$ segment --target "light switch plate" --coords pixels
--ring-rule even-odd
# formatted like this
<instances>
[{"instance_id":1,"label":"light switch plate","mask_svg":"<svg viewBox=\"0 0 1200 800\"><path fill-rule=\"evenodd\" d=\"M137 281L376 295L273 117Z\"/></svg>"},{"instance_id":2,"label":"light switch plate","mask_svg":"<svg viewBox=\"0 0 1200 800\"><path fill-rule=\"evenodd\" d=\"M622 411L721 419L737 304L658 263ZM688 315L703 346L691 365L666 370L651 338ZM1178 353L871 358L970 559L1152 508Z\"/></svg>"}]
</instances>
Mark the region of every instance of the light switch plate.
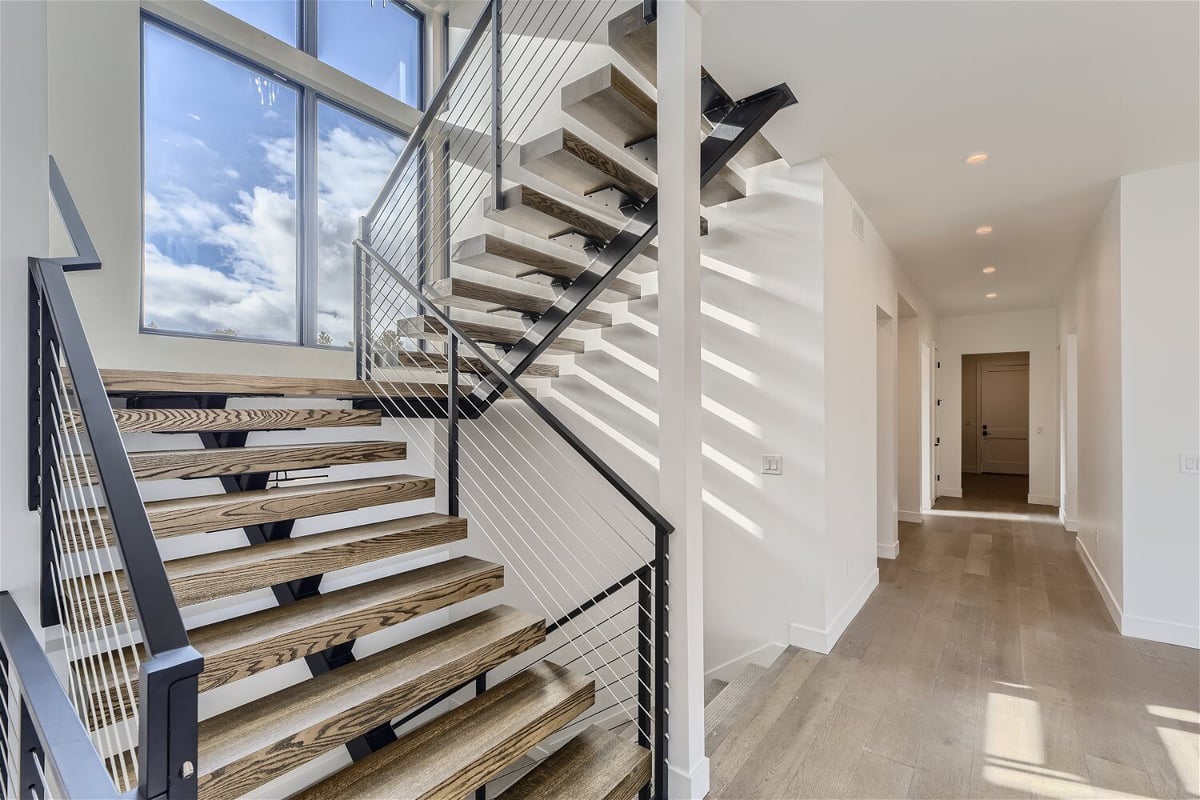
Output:
<instances>
[{"instance_id":1,"label":"light switch plate","mask_svg":"<svg viewBox=\"0 0 1200 800\"><path fill-rule=\"evenodd\" d=\"M767 475L782 475L782 455L763 455L762 457L762 464L761 473Z\"/></svg>"},{"instance_id":2,"label":"light switch plate","mask_svg":"<svg viewBox=\"0 0 1200 800\"><path fill-rule=\"evenodd\" d=\"M1196 454L1188 454L1180 453L1180 472L1186 474L1200 474L1200 455Z\"/></svg>"}]
</instances>

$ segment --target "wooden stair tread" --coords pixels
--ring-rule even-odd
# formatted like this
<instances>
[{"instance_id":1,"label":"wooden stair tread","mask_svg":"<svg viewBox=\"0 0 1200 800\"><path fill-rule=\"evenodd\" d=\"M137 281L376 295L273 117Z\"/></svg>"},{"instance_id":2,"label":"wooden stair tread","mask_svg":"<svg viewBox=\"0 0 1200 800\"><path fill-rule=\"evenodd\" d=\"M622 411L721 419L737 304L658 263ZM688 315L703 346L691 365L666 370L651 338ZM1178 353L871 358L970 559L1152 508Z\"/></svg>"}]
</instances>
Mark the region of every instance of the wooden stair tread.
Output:
<instances>
[{"instance_id":1,"label":"wooden stair tread","mask_svg":"<svg viewBox=\"0 0 1200 800\"><path fill-rule=\"evenodd\" d=\"M704 690L704 703L706 707L713 701L728 684L727 682L719 679L713 678L705 683Z\"/></svg>"},{"instance_id":2,"label":"wooden stair tread","mask_svg":"<svg viewBox=\"0 0 1200 800\"><path fill-rule=\"evenodd\" d=\"M318 516L386 504L434 497L434 478L410 475L388 476L286 486L241 492L168 499L145 503L146 512L156 537L162 538L188 534L232 529L282 520ZM69 539L68 544L79 550L109 545L113 543L110 517L104 507L96 510L100 529L96 541Z\"/></svg>"},{"instance_id":3,"label":"wooden stair tread","mask_svg":"<svg viewBox=\"0 0 1200 800\"><path fill-rule=\"evenodd\" d=\"M389 354L389 363L402 368L444 371L448 368L449 360L445 354L425 351L400 350ZM460 356L458 366L460 372L469 372L480 375L491 375L492 373L480 359L474 357ZM523 373L523 377L559 377L559 368L555 365L535 362Z\"/></svg>"},{"instance_id":4,"label":"wooden stair tread","mask_svg":"<svg viewBox=\"0 0 1200 800\"><path fill-rule=\"evenodd\" d=\"M334 775L298 796L301 800L376 798L461 798L499 774L547 736L566 725L594 703L594 681L548 662L540 662Z\"/></svg>"},{"instance_id":5,"label":"wooden stair tread","mask_svg":"<svg viewBox=\"0 0 1200 800\"><path fill-rule=\"evenodd\" d=\"M558 256L530 247L518 244L490 234L482 234L454 244L452 258L456 263L514 278L527 278L531 276L545 276L556 279L573 280L588 269L588 264L582 255L563 249L564 256ZM641 298L641 290L638 284L618 277L601 296L601 300L612 301Z\"/></svg>"},{"instance_id":6,"label":"wooden stair tread","mask_svg":"<svg viewBox=\"0 0 1200 800\"><path fill-rule=\"evenodd\" d=\"M370 399L376 396L369 383L363 380L327 378L301 378L117 369L102 369L101 376L109 396L177 394L205 394L212 395L316 397L334 399ZM403 396L424 397L445 397L445 386L433 383L423 385L413 384L402 388Z\"/></svg>"},{"instance_id":7,"label":"wooden stair tread","mask_svg":"<svg viewBox=\"0 0 1200 800\"><path fill-rule=\"evenodd\" d=\"M701 190L700 197L701 205L708 207L744 198L747 193L746 181L726 164Z\"/></svg>"},{"instance_id":8,"label":"wooden stair tread","mask_svg":"<svg viewBox=\"0 0 1200 800\"><path fill-rule=\"evenodd\" d=\"M554 305L555 298L513 290L453 277L439 280L433 284L430 299L437 303L480 312L516 311L531 314L541 315ZM612 325L612 317L609 313L589 308L584 310L578 318L578 322L587 324L593 327L607 327Z\"/></svg>"},{"instance_id":9,"label":"wooden stair tread","mask_svg":"<svg viewBox=\"0 0 1200 800\"><path fill-rule=\"evenodd\" d=\"M597 726L590 726L524 776L515 784L500 795L503 800L556 800L560 798L585 798L597 800L631 800L651 779L651 753L629 739L608 732Z\"/></svg>"},{"instance_id":10,"label":"wooden stair tread","mask_svg":"<svg viewBox=\"0 0 1200 800\"><path fill-rule=\"evenodd\" d=\"M647 199L657 192L655 184L612 158L568 129L559 129L523 145L520 151L520 163L523 168L581 197L609 187L614 187L641 200Z\"/></svg>"},{"instance_id":11,"label":"wooden stair tread","mask_svg":"<svg viewBox=\"0 0 1200 800\"><path fill-rule=\"evenodd\" d=\"M463 333L482 343L500 345L514 345L525 337L526 331L519 329L487 325L459 320L454 320ZM446 337L446 327L433 316L403 318L397 321L398 335L431 341L444 341ZM548 346L548 350L553 353L583 353L585 348L583 341L565 336L560 336Z\"/></svg>"},{"instance_id":12,"label":"wooden stair tread","mask_svg":"<svg viewBox=\"0 0 1200 800\"><path fill-rule=\"evenodd\" d=\"M503 568L471 557L459 557L342 589L193 629L188 633L191 643L203 656L206 663L197 683L201 692L220 687L475 596L503 586ZM118 679L98 689L91 697L91 722L105 724L127 718L132 712L134 701ZM123 664L123 670L105 670L100 674L132 674L135 694L137 666L128 650L101 655L101 665ZM77 671L87 669L86 658L72 664Z\"/></svg>"},{"instance_id":13,"label":"wooden stair tread","mask_svg":"<svg viewBox=\"0 0 1200 800\"><path fill-rule=\"evenodd\" d=\"M738 677L723 688L705 708L705 722L706 744L711 743L713 750L727 732L733 717L735 717L757 685L763 681L768 669L753 663L746 666Z\"/></svg>"},{"instance_id":14,"label":"wooden stair tread","mask_svg":"<svg viewBox=\"0 0 1200 800\"><path fill-rule=\"evenodd\" d=\"M203 721L199 729L198 795L206 800L237 797L318 756L441 695L543 641L545 625L537 616L505 606L498 606Z\"/></svg>"},{"instance_id":15,"label":"wooden stair tread","mask_svg":"<svg viewBox=\"0 0 1200 800\"><path fill-rule=\"evenodd\" d=\"M657 34L656 23L645 23L640 7L634 7L610 20L608 31L609 46L652 85L657 85ZM781 157L760 131L735 158L739 166L745 168L776 160Z\"/></svg>"},{"instance_id":16,"label":"wooden stair tread","mask_svg":"<svg viewBox=\"0 0 1200 800\"><path fill-rule=\"evenodd\" d=\"M289 430L326 427L380 426L381 422L380 412L371 410L329 409L114 409L113 413L120 432L135 432L181 433L215 431L252 431Z\"/></svg>"},{"instance_id":17,"label":"wooden stair tread","mask_svg":"<svg viewBox=\"0 0 1200 800\"><path fill-rule=\"evenodd\" d=\"M623 148L657 135L657 110L655 101L614 65L607 64L563 87L561 91L562 110L611 143Z\"/></svg>"},{"instance_id":18,"label":"wooden stair tread","mask_svg":"<svg viewBox=\"0 0 1200 800\"><path fill-rule=\"evenodd\" d=\"M462 518L430 513L390 521L334 530L166 561L165 567L176 603L183 607L231 596L444 544L467 538L467 522ZM105 582L104 591L92 594L96 599L80 614L94 625L109 625L122 619L124 610L134 608L122 570L116 570L114 580Z\"/></svg>"},{"instance_id":19,"label":"wooden stair tread","mask_svg":"<svg viewBox=\"0 0 1200 800\"><path fill-rule=\"evenodd\" d=\"M141 480L187 479L255 473L313 469L347 465L357 465L406 459L406 443L391 441L363 441L305 445L250 446L235 448L167 450L132 452L128 454L135 477ZM67 466L68 474L82 480L86 476L94 483L98 475L91 455L76 456L74 464Z\"/></svg>"}]
</instances>

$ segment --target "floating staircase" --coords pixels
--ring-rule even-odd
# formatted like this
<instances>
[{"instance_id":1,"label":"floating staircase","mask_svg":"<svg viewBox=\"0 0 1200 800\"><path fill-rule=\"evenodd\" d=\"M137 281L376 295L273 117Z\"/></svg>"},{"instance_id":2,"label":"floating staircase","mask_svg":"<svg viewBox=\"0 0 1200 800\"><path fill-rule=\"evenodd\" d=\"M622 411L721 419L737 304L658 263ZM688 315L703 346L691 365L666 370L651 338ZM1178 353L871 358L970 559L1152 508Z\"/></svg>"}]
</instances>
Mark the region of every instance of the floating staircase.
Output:
<instances>
[{"instance_id":1,"label":"floating staircase","mask_svg":"<svg viewBox=\"0 0 1200 800\"><path fill-rule=\"evenodd\" d=\"M394 470L409 454L405 442L363 440L133 451L129 461L140 481L234 480L256 475L277 478L287 472L370 466L389 470L379 477L319 478L274 486L149 501L144 505L156 539L196 536L243 527L251 544L163 561L176 603L184 608L220 601L235 610L227 618L190 628L190 643L205 658L197 689L204 694L295 661L317 662L311 678L235 706L200 723L196 781L202 800L233 798L253 792L336 748L372 740L359 761L302 792L303 798L446 797L466 795L520 763L529 751L582 716L595 701L594 681L567 668L541 661L396 739L393 726L546 641L547 623L540 615L497 603L356 660L348 648L359 640L472 599L483 599L504 585L503 566L465 555L371 577L372 564L467 542L468 522L463 517L406 511L408 504L434 497L435 480ZM365 395L358 382L170 373L102 371L117 420L157 415L153 424L126 425L144 443L147 431L212 435L271 429L315 428L351 412L353 421L379 427L382 418L344 408L274 409L188 408L201 402L242 397L355 401ZM545 796L546 786L575 787L605 797L631 799L649 780L649 751L606 731L590 729L557 759L546 759L505 796ZM132 720L137 704L139 647L76 657L69 667L90 690L83 713L88 729L100 730ZM80 629L120 626L134 603L120 570L112 590L86 598L67 611ZM241 594L292 586L287 602L261 610L239 611ZM338 515L382 505L396 508L385 521L339 528ZM318 587L325 572L366 570L367 580L326 592ZM323 532L290 537L292 519L329 517ZM74 543L88 558L112 542L109 529ZM63 471L94 476L93 456L73 455ZM134 765L137 753L126 751L109 757L109 764ZM181 408L137 408L140 404L177 405ZM76 596L65 583L63 597Z\"/></svg>"}]
</instances>

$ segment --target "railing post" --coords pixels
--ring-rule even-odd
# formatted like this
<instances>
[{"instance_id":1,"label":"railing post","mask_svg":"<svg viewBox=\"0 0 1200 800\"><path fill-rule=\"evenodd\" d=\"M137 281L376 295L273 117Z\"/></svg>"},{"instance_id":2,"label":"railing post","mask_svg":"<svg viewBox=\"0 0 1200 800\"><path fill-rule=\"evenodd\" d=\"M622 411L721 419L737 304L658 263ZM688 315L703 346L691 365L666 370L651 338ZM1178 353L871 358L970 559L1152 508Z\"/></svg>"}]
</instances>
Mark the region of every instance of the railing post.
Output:
<instances>
[{"instance_id":1,"label":"railing post","mask_svg":"<svg viewBox=\"0 0 1200 800\"><path fill-rule=\"evenodd\" d=\"M47 796L42 777L44 773L44 753L38 739L34 724L25 701L20 698L20 726L18 735L20 752L17 777L19 781L18 797L24 800L41 800Z\"/></svg>"},{"instance_id":2,"label":"railing post","mask_svg":"<svg viewBox=\"0 0 1200 800\"><path fill-rule=\"evenodd\" d=\"M144 800L167 798L171 800L194 800L197 796L196 770L198 743L198 676L203 667L203 659L194 648L187 646L155 655L142 663L139 672L139 701L140 723L138 733L138 796Z\"/></svg>"},{"instance_id":3,"label":"railing post","mask_svg":"<svg viewBox=\"0 0 1200 800\"><path fill-rule=\"evenodd\" d=\"M653 579L652 565L647 565L636 572L638 606L637 645L638 699L637 732L638 744L651 750L652 740L652 705L658 692L651 685L659 671L652 662L654 650L652 646L654 612L650 583ZM656 785L653 779L639 792L639 800L649 800ZM658 752L653 749L654 757L652 775L657 775Z\"/></svg>"},{"instance_id":4,"label":"railing post","mask_svg":"<svg viewBox=\"0 0 1200 800\"><path fill-rule=\"evenodd\" d=\"M0 646L0 793L7 797L10 787L10 770L14 765L10 764L11 755L14 751L14 744L9 738L11 729L10 720L10 710L14 701L12 687L8 679L11 668L4 646Z\"/></svg>"},{"instance_id":5,"label":"railing post","mask_svg":"<svg viewBox=\"0 0 1200 800\"><path fill-rule=\"evenodd\" d=\"M41 436L41 373L40 368L42 312L40 295L31 273L28 279L28 387L28 507L30 511L38 510L40 503L40 492L41 460L40 456Z\"/></svg>"},{"instance_id":6,"label":"railing post","mask_svg":"<svg viewBox=\"0 0 1200 800\"><path fill-rule=\"evenodd\" d=\"M447 354L447 469L448 515L453 516L459 515L459 448L460 398L458 382L459 378L458 359L458 339L451 333L448 337Z\"/></svg>"},{"instance_id":7,"label":"railing post","mask_svg":"<svg viewBox=\"0 0 1200 800\"><path fill-rule=\"evenodd\" d=\"M373 289L370 276L370 261L364 258L361 248L355 246L354 257L354 298L353 309L354 315L355 339L356 378L360 380L371 380L372 367L371 296ZM371 242L371 225L366 217L360 217L358 223L358 238L365 242Z\"/></svg>"},{"instance_id":8,"label":"railing post","mask_svg":"<svg viewBox=\"0 0 1200 800\"><path fill-rule=\"evenodd\" d=\"M491 133L493 148L492 178L493 184L494 207L498 210L503 208L502 162L503 156L503 115L502 104L503 100L502 83L503 74L502 61L502 0L492 0L492 53L493 59L492 82L492 128Z\"/></svg>"},{"instance_id":9,"label":"railing post","mask_svg":"<svg viewBox=\"0 0 1200 800\"><path fill-rule=\"evenodd\" d=\"M39 493L38 506L40 510L40 621L43 627L50 627L61 623L58 605L59 590L52 567L54 560L54 541L60 500L57 496L53 460L55 435L58 431L56 410L59 401L54 383L57 337L53 321L42 300L38 338L37 361L37 427L39 438ZM31 278L31 291L38 291ZM64 416L70 411L63 408Z\"/></svg>"}]
</instances>

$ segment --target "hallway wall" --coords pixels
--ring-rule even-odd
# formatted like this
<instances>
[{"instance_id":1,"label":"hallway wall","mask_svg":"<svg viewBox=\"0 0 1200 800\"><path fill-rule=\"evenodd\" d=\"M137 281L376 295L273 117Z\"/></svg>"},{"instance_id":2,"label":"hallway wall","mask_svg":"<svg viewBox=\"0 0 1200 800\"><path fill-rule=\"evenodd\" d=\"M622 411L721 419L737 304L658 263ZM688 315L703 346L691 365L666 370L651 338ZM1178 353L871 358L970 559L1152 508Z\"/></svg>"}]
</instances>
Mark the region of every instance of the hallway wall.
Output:
<instances>
[{"instance_id":1,"label":"hallway wall","mask_svg":"<svg viewBox=\"0 0 1200 800\"><path fill-rule=\"evenodd\" d=\"M939 471L941 475L941 494L961 497L963 415L962 402L962 354L1029 351L1030 409L1030 442L1029 446L1030 474L1029 503L1055 506L1058 501L1058 393L1057 311L1052 308L1033 310L940 318L938 325L940 418Z\"/></svg>"}]
</instances>

